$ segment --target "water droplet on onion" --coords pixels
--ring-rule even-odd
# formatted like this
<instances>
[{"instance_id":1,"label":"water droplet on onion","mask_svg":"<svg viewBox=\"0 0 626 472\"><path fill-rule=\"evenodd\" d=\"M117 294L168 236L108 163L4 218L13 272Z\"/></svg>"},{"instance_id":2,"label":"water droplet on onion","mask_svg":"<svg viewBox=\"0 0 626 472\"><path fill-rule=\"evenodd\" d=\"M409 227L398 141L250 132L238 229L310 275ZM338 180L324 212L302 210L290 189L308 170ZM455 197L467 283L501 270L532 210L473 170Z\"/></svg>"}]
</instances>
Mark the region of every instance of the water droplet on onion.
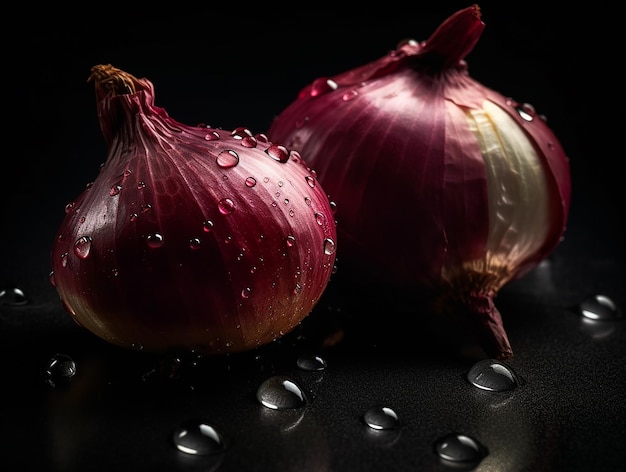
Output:
<instances>
[{"instance_id":1,"label":"water droplet on onion","mask_svg":"<svg viewBox=\"0 0 626 472\"><path fill-rule=\"evenodd\" d=\"M236 166L239 162L239 156L235 151L231 150L223 150L217 155L216 160L217 165L223 168L231 168Z\"/></svg>"},{"instance_id":2,"label":"water droplet on onion","mask_svg":"<svg viewBox=\"0 0 626 472\"><path fill-rule=\"evenodd\" d=\"M152 233L147 236L146 240L149 247L155 249L161 247L164 243L164 239L162 235L158 233Z\"/></svg>"},{"instance_id":3,"label":"water droplet on onion","mask_svg":"<svg viewBox=\"0 0 626 472\"><path fill-rule=\"evenodd\" d=\"M218 208L221 214L226 215L232 214L235 208L234 202L231 199L227 198L223 198L225 199L221 199L218 203Z\"/></svg>"},{"instance_id":4,"label":"water droplet on onion","mask_svg":"<svg viewBox=\"0 0 626 472\"><path fill-rule=\"evenodd\" d=\"M77 240L74 244L74 254L81 259L85 259L89 256L92 242L92 239L88 236L83 236Z\"/></svg>"}]
</instances>

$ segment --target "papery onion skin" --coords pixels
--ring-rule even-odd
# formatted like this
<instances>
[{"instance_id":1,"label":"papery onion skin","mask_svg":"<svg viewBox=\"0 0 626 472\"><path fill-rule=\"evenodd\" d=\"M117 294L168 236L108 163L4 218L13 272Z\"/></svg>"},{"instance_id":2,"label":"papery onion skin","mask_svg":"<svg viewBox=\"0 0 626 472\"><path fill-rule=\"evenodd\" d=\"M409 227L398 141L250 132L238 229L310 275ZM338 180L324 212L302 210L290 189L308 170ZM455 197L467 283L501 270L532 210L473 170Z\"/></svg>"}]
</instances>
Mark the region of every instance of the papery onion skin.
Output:
<instances>
[{"instance_id":1,"label":"papery onion skin","mask_svg":"<svg viewBox=\"0 0 626 472\"><path fill-rule=\"evenodd\" d=\"M297 153L268 141L264 134L254 135L244 127L231 131L203 126L189 126L172 119L165 110L154 105L154 86L148 79L139 79L108 64L92 68L100 124L109 152L97 178L68 206L51 251L52 281L64 306L77 323L112 344L145 351L164 351L186 349L210 355L251 350L274 341L292 330L313 310L329 281L335 265L336 231L333 210L329 197Z\"/></svg>"},{"instance_id":2,"label":"papery onion skin","mask_svg":"<svg viewBox=\"0 0 626 472\"><path fill-rule=\"evenodd\" d=\"M454 13L425 42L405 41L384 57L332 77L321 77L302 89L297 98L275 117L268 130L269 137L300 151L317 171L318 178L337 203L338 236L341 243L339 273L368 274L366 278L422 288L451 307L459 302L478 326L477 333L488 355L502 360L514 355L499 313L492 300L506 283L527 273L555 249L563 237L569 211L571 187L569 160L562 146L542 116L533 109L479 83L469 75L465 56L474 48L485 27L477 4Z\"/></svg>"}]
</instances>

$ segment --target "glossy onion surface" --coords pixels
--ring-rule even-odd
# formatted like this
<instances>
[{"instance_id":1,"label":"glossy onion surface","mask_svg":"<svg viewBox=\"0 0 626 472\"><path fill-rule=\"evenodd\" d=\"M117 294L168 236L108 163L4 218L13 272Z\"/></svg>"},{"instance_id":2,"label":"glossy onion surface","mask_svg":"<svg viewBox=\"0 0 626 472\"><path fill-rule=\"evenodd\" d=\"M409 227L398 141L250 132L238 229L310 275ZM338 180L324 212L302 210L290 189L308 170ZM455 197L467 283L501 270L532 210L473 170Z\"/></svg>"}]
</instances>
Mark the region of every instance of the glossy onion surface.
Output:
<instances>
[{"instance_id":1,"label":"glossy onion surface","mask_svg":"<svg viewBox=\"0 0 626 472\"><path fill-rule=\"evenodd\" d=\"M296 153L242 127L232 131L179 123L154 104L154 87L148 79L139 79L110 65L93 67L91 79L95 84L99 121L109 152L98 176L68 205L51 252L52 280L64 306L78 324L115 345L151 351L186 348L209 354L243 351L269 343L292 330L310 313L327 286L335 264L336 232L332 204L313 173Z\"/></svg>"},{"instance_id":2,"label":"glossy onion surface","mask_svg":"<svg viewBox=\"0 0 626 472\"><path fill-rule=\"evenodd\" d=\"M298 97L276 116L268 131L268 136L300 151L317 171L320 181L337 203L338 237L342 240L339 271L352 269L355 274L367 274L375 279L429 288L462 301L487 326L491 354L505 358L512 354L493 299L502 285L527 273L556 248L563 235L568 215L571 189L569 162L561 144L540 114L529 104L520 103L475 81L469 74L465 57L474 47L485 28L477 4L453 14L425 41L406 40L382 58L332 77L320 77L302 89Z\"/></svg>"}]
</instances>

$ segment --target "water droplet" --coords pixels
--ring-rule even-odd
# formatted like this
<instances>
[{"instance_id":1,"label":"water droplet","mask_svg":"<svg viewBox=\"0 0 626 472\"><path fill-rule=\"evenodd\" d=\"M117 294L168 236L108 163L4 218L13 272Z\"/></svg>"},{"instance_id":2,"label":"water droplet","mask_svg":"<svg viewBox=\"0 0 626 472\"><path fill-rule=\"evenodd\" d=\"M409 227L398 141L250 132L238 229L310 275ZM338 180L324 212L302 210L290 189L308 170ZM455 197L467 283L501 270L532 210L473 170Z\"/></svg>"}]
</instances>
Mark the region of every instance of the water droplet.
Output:
<instances>
[{"instance_id":1,"label":"water droplet","mask_svg":"<svg viewBox=\"0 0 626 472\"><path fill-rule=\"evenodd\" d=\"M305 203L307 206L311 206L312 201L310 197L306 196L308 197L305 197Z\"/></svg>"},{"instance_id":2,"label":"water droplet","mask_svg":"<svg viewBox=\"0 0 626 472\"><path fill-rule=\"evenodd\" d=\"M60 255L61 259L61 266L65 268L68 264L68 253L64 253Z\"/></svg>"},{"instance_id":3,"label":"water droplet","mask_svg":"<svg viewBox=\"0 0 626 472\"><path fill-rule=\"evenodd\" d=\"M327 255L332 255L336 250L336 245L333 239L329 238L325 238L324 241L324 253Z\"/></svg>"},{"instance_id":4,"label":"water droplet","mask_svg":"<svg viewBox=\"0 0 626 472\"><path fill-rule=\"evenodd\" d=\"M262 383L257 390L256 397L259 402L264 406L271 409L278 410L298 408L304 406L307 401L304 392L296 382L285 376L278 375L269 378Z\"/></svg>"},{"instance_id":5,"label":"water droplet","mask_svg":"<svg viewBox=\"0 0 626 472\"><path fill-rule=\"evenodd\" d=\"M217 140L221 137L220 136L217 131L213 131L205 135L204 139L208 141L212 141Z\"/></svg>"},{"instance_id":6,"label":"water droplet","mask_svg":"<svg viewBox=\"0 0 626 472\"><path fill-rule=\"evenodd\" d=\"M312 84L310 90L310 95L313 97L321 95L335 90L338 88L338 84L330 78L323 77L315 80Z\"/></svg>"},{"instance_id":7,"label":"water droplet","mask_svg":"<svg viewBox=\"0 0 626 472\"><path fill-rule=\"evenodd\" d=\"M255 148L257 145L257 140L255 137L251 136L247 136L242 139L241 144L243 147L250 148Z\"/></svg>"},{"instance_id":8,"label":"water droplet","mask_svg":"<svg viewBox=\"0 0 626 472\"><path fill-rule=\"evenodd\" d=\"M143 204L141 208L141 212L143 213L147 213L151 212L152 208L152 205L150 204Z\"/></svg>"},{"instance_id":9,"label":"water droplet","mask_svg":"<svg viewBox=\"0 0 626 472\"><path fill-rule=\"evenodd\" d=\"M149 247L155 249L161 247L164 243L164 239L162 235L158 233L152 233L154 234L149 234L146 239Z\"/></svg>"},{"instance_id":10,"label":"water droplet","mask_svg":"<svg viewBox=\"0 0 626 472\"><path fill-rule=\"evenodd\" d=\"M250 295L252 290L251 289L250 287L247 287L243 289L241 293L241 297L245 299L249 298Z\"/></svg>"},{"instance_id":11,"label":"water droplet","mask_svg":"<svg viewBox=\"0 0 626 472\"><path fill-rule=\"evenodd\" d=\"M138 214L136 213L131 213L129 217L130 221L133 222L137 220L138 218Z\"/></svg>"},{"instance_id":12,"label":"water droplet","mask_svg":"<svg viewBox=\"0 0 626 472\"><path fill-rule=\"evenodd\" d=\"M400 424L399 419L395 411L389 407L381 406L374 406L366 411L363 416L363 420L370 428L378 430L388 430L397 428Z\"/></svg>"},{"instance_id":13,"label":"water droplet","mask_svg":"<svg viewBox=\"0 0 626 472\"><path fill-rule=\"evenodd\" d=\"M69 202L65 207L65 213L69 213L74 209L76 204L73 202Z\"/></svg>"},{"instance_id":14,"label":"water droplet","mask_svg":"<svg viewBox=\"0 0 626 472\"><path fill-rule=\"evenodd\" d=\"M247 177L245 181L245 185L250 188L254 187L256 184L257 183L255 178L253 177Z\"/></svg>"},{"instance_id":15,"label":"water droplet","mask_svg":"<svg viewBox=\"0 0 626 472\"><path fill-rule=\"evenodd\" d=\"M213 230L214 224L211 220L207 220L202 223L203 232L204 231L205 233L209 233Z\"/></svg>"},{"instance_id":16,"label":"water droplet","mask_svg":"<svg viewBox=\"0 0 626 472\"><path fill-rule=\"evenodd\" d=\"M254 135L253 134L248 128L244 127L238 127L231 132L231 136L235 138L236 139L242 139L246 137L250 137Z\"/></svg>"},{"instance_id":17,"label":"water droplet","mask_svg":"<svg viewBox=\"0 0 626 472\"><path fill-rule=\"evenodd\" d=\"M215 426L204 420L189 420L178 426L174 432L173 437L174 444L179 451L193 455L210 455L220 453L225 450L225 444L222 434L217 430Z\"/></svg>"},{"instance_id":18,"label":"water droplet","mask_svg":"<svg viewBox=\"0 0 626 472\"><path fill-rule=\"evenodd\" d=\"M622 313L620 309L610 297L600 294L586 297L580 304L580 314L587 319L598 321L608 321L617 320L622 318Z\"/></svg>"},{"instance_id":19,"label":"water droplet","mask_svg":"<svg viewBox=\"0 0 626 472\"><path fill-rule=\"evenodd\" d=\"M272 145L264 151L275 160L284 163L288 161L289 156L289 152L285 146L279 145Z\"/></svg>"},{"instance_id":20,"label":"water droplet","mask_svg":"<svg viewBox=\"0 0 626 472\"><path fill-rule=\"evenodd\" d=\"M119 194L120 192L122 187L121 184L117 183L113 185L112 185L109 191L109 195L111 196L115 196Z\"/></svg>"},{"instance_id":21,"label":"water droplet","mask_svg":"<svg viewBox=\"0 0 626 472\"><path fill-rule=\"evenodd\" d=\"M137 189L142 190L140 189L144 189L146 186L146 185L144 181L139 181L137 185Z\"/></svg>"},{"instance_id":22,"label":"water droplet","mask_svg":"<svg viewBox=\"0 0 626 472\"><path fill-rule=\"evenodd\" d=\"M265 133L257 133L255 136L257 142L262 143L269 143L269 139Z\"/></svg>"},{"instance_id":23,"label":"water droplet","mask_svg":"<svg viewBox=\"0 0 626 472\"><path fill-rule=\"evenodd\" d=\"M326 219L324 214L320 212L316 212L314 216L318 225L322 226L325 223Z\"/></svg>"},{"instance_id":24,"label":"water droplet","mask_svg":"<svg viewBox=\"0 0 626 472\"><path fill-rule=\"evenodd\" d=\"M235 151L231 150L222 150L218 155L216 159L216 163L222 168L231 168L236 166L239 162L239 156Z\"/></svg>"},{"instance_id":25,"label":"water droplet","mask_svg":"<svg viewBox=\"0 0 626 472\"><path fill-rule=\"evenodd\" d=\"M286 239L286 243L288 247L293 247L295 244L296 240L295 236L291 235L288 235Z\"/></svg>"},{"instance_id":26,"label":"water droplet","mask_svg":"<svg viewBox=\"0 0 626 472\"><path fill-rule=\"evenodd\" d=\"M305 179L308 185L312 188L314 188L316 184L316 181L314 177L310 176L306 176Z\"/></svg>"},{"instance_id":27,"label":"water droplet","mask_svg":"<svg viewBox=\"0 0 626 472\"><path fill-rule=\"evenodd\" d=\"M520 383L519 378L510 366L500 361L492 359L484 359L474 364L467 374L467 378L470 383L479 389L496 392L501 392L511 390L517 387Z\"/></svg>"},{"instance_id":28,"label":"water droplet","mask_svg":"<svg viewBox=\"0 0 626 472\"><path fill-rule=\"evenodd\" d=\"M89 256L92 242L92 239L88 236L83 236L77 240L74 244L74 254L81 259L85 259Z\"/></svg>"},{"instance_id":29,"label":"water droplet","mask_svg":"<svg viewBox=\"0 0 626 472\"><path fill-rule=\"evenodd\" d=\"M533 121L534 117L536 113L534 108L531 104L525 103L524 104L520 104L516 106L516 109L521 118L525 120L530 122Z\"/></svg>"},{"instance_id":30,"label":"water droplet","mask_svg":"<svg viewBox=\"0 0 626 472\"><path fill-rule=\"evenodd\" d=\"M52 386L57 386L69 383L76 373L76 365L73 359L68 355L60 353L56 353L49 361L48 366L46 371L48 383Z\"/></svg>"},{"instance_id":31,"label":"water droplet","mask_svg":"<svg viewBox=\"0 0 626 472\"><path fill-rule=\"evenodd\" d=\"M202 241L198 238L191 238L189 241L189 246L192 250L196 250L200 248L201 242Z\"/></svg>"},{"instance_id":32,"label":"water droplet","mask_svg":"<svg viewBox=\"0 0 626 472\"><path fill-rule=\"evenodd\" d=\"M486 449L478 441L471 437L463 434L454 433L450 433L436 440L435 447L435 452L442 460L456 464L460 463L471 464L476 464L482 460L486 455Z\"/></svg>"},{"instance_id":33,"label":"water droplet","mask_svg":"<svg viewBox=\"0 0 626 472\"><path fill-rule=\"evenodd\" d=\"M232 214L235 208L234 202L231 199L227 198L222 198L218 203L218 208L221 214L226 215Z\"/></svg>"},{"instance_id":34,"label":"water droplet","mask_svg":"<svg viewBox=\"0 0 626 472\"><path fill-rule=\"evenodd\" d=\"M28 303L28 301L23 291L16 287L10 287L6 288L0 289L0 304L10 306L17 306L24 305ZM53 280L53 273L50 274L52 284L54 285Z\"/></svg>"},{"instance_id":35,"label":"water droplet","mask_svg":"<svg viewBox=\"0 0 626 472\"><path fill-rule=\"evenodd\" d=\"M303 370L310 371L319 371L323 370L327 367L327 363L321 356L308 354L307 355L303 355L298 358L296 363L299 368Z\"/></svg>"},{"instance_id":36,"label":"water droplet","mask_svg":"<svg viewBox=\"0 0 626 472\"><path fill-rule=\"evenodd\" d=\"M356 90L352 90L348 91L342 95L342 100L345 101L350 101L354 99L358 96L358 91Z\"/></svg>"}]
</instances>

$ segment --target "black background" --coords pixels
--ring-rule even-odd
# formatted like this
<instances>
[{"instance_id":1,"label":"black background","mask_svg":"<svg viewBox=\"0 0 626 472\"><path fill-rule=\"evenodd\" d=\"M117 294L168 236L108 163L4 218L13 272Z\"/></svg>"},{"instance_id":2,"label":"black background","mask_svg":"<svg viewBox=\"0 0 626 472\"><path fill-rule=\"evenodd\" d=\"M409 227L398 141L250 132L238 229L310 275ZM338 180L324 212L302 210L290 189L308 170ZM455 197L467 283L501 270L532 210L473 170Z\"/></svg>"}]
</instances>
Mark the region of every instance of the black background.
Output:
<instances>
[{"instance_id":1,"label":"black background","mask_svg":"<svg viewBox=\"0 0 626 472\"><path fill-rule=\"evenodd\" d=\"M10 470L23 470L23 463L45 470L99 470L117 466L119 470L156 470L165 462L170 470L198 470L199 465L170 452L165 432L182 416L211 412L236 441L219 470L432 470L428 438L455 426L467 428L480 437L482 420L475 406L460 405L454 396L468 393L445 382L467 367L462 362L423 355L429 350L418 346L419 356L413 355L409 335L374 343L371 330L364 328L364 339L341 350L318 392L317 422L289 436L289 424L277 433L269 419L260 417L253 404L238 405L256 377L222 379L224 396L203 391L221 410L217 414L196 396L174 392L107 395L97 390L107 384L104 366L124 364L125 355L67 324L48 279L50 247L66 206L96 174L107 153L97 120L93 84L86 83L92 66L107 63L154 82L157 103L179 122L226 128L245 126L262 133L305 84L320 76L330 76L381 57L404 38L426 39L446 17L472 3L449 2L345 8L323 3L292 4L288 7L205 4L172 3L161 10L150 4L85 4L70 10L56 4L17 5L12 15L3 15L3 153L1 199L0 284L23 288L31 304L19 310L0 306L0 344L5 362L5 388L10 396L3 411L0 444ZM623 451L625 402L623 374L625 333L621 323L611 328L608 338L589 347L569 308L589 293L606 291L624 306L624 247L623 146L622 33L615 25L618 12L586 8L548 8L548 2L480 2L486 29L467 59L471 76L517 101L530 103L545 116L569 155L573 186L571 212L565 239L554 255L551 288L546 288L537 273L505 290L499 302L520 354L514 362L528 376L543 379L543 391L521 393L514 405L502 406L512 420L496 422L493 437L520 445L520 455L503 470L616 470L626 459ZM77 402L45 388L38 376L52 352L72 350L96 366ZM349 428L360 407L379 400L402 406L408 425L400 438L387 442ZM61 460L52 438L82 444ZM93 420L100 429L84 442L78 428ZM153 418L142 422L114 420L121 416ZM453 420L456 406L465 420Z\"/></svg>"}]
</instances>

